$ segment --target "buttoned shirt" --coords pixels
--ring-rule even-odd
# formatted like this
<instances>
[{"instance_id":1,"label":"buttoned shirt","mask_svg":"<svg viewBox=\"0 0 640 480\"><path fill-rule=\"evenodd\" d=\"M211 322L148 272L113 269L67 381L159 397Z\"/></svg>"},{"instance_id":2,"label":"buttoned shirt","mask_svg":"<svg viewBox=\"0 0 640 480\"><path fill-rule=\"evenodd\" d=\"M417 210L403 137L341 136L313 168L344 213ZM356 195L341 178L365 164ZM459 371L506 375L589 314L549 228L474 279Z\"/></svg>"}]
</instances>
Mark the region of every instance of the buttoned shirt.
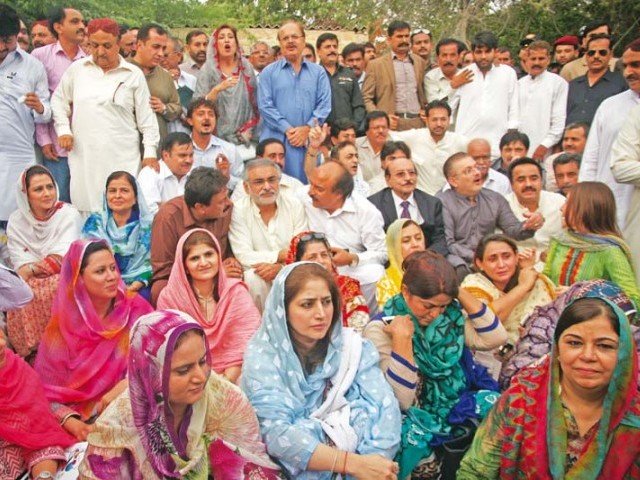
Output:
<instances>
[{"instance_id":1,"label":"buttoned shirt","mask_svg":"<svg viewBox=\"0 0 640 480\"><path fill-rule=\"evenodd\" d=\"M627 215L634 189L633 185L626 184L617 182L613 176L610 165L610 155L613 144L626 118L625 112L629 112L640 103L640 95L632 90L628 90L604 100L596 112L591 126L580 166L579 181L598 181L607 184L613 192L616 202L617 220L620 228L624 229Z\"/></svg>"},{"instance_id":2,"label":"buttoned shirt","mask_svg":"<svg viewBox=\"0 0 640 480\"><path fill-rule=\"evenodd\" d=\"M202 66L196 63L191 56L187 54L185 61L179 65L179 68L187 73L192 75L197 78L201 71Z\"/></svg>"},{"instance_id":3,"label":"buttoned shirt","mask_svg":"<svg viewBox=\"0 0 640 480\"><path fill-rule=\"evenodd\" d=\"M288 195L297 198L305 192L305 185L296 178L281 172L280 185L280 192L287 192ZM246 196L248 196L241 182L233 191L230 199L235 203Z\"/></svg>"},{"instance_id":4,"label":"buttoned shirt","mask_svg":"<svg viewBox=\"0 0 640 480\"><path fill-rule=\"evenodd\" d=\"M453 90L450 84L450 80L445 76L440 67L437 67L427 72L424 79L424 88L427 102L431 102L435 100L447 100L449 96L453 91ZM459 70L455 70L457 75Z\"/></svg>"},{"instance_id":5,"label":"buttoned shirt","mask_svg":"<svg viewBox=\"0 0 640 480\"><path fill-rule=\"evenodd\" d=\"M44 66L47 75L49 90L51 94L55 91L65 71L75 61L88 55L79 47L77 53L73 58L69 58L62 48L61 44L58 40L57 42L34 49L30 54L35 58L41 61ZM57 141L57 136L55 132L53 121L43 124L36 125L36 142L41 146L52 144L57 157L66 157L69 153L60 147Z\"/></svg>"},{"instance_id":6,"label":"buttoned shirt","mask_svg":"<svg viewBox=\"0 0 640 480\"><path fill-rule=\"evenodd\" d=\"M371 179L378 175L382 170L380 158L380 150L376 153L370 143L367 136L356 138L356 145L359 157L359 168L365 181L369 183Z\"/></svg>"},{"instance_id":7,"label":"buttoned shirt","mask_svg":"<svg viewBox=\"0 0 640 480\"><path fill-rule=\"evenodd\" d=\"M143 168L139 173L137 179L147 205L152 214L157 213L160 204L179 196L184 195L184 187L188 178L188 174L179 179L172 172L163 160L159 161L160 168L159 172L149 166Z\"/></svg>"},{"instance_id":8,"label":"buttoned shirt","mask_svg":"<svg viewBox=\"0 0 640 480\"><path fill-rule=\"evenodd\" d=\"M489 168L483 187L484 188L491 190L505 196L512 192L511 185L508 178L503 174L497 171L492 168ZM443 191L451 189L450 183L446 183L442 189Z\"/></svg>"},{"instance_id":9,"label":"buttoned shirt","mask_svg":"<svg viewBox=\"0 0 640 480\"><path fill-rule=\"evenodd\" d=\"M356 130L360 131L366 113L360 87L353 71L349 68L338 65L334 74L332 76L327 69L326 72L330 80L332 95L332 110L326 121L331 125L341 118L346 118L352 121L356 124Z\"/></svg>"},{"instance_id":10,"label":"buttoned shirt","mask_svg":"<svg viewBox=\"0 0 640 480\"><path fill-rule=\"evenodd\" d=\"M518 81L519 95L519 131L526 134L530 141L529 155L532 156L537 147L541 145L545 147L550 148L562 139L566 117L566 108L568 88L567 82L559 76L551 72L545 71L534 78L530 74L523 77Z\"/></svg>"},{"instance_id":11,"label":"buttoned shirt","mask_svg":"<svg viewBox=\"0 0 640 480\"><path fill-rule=\"evenodd\" d=\"M229 235L230 243L235 256L245 269L249 269L258 263L277 263L280 250L288 247L292 238L299 233L308 229L308 224L305 209L300 201L289 192L279 192L276 202L277 207L275 216L266 225L261 217L259 208L248 195L236 202L234 206Z\"/></svg>"},{"instance_id":12,"label":"buttoned shirt","mask_svg":"<svg viewBox=\"0 0 640 480\"><path fill-rule=\"evenodd\" d=\"M391 132L391 137L395 140L405 141L411 150L411 158L416 166L417 174L417 188L431 195L435 195L447 183L443 171L443 165L450 156L458 152L466 152L468 140L460 134L447 131L441 140L436 143L427 127L399 132Z\"/></svg>"},{"instance_id":13,"label":"buttoned shirt","mask_svg":"<svg viewBox=\"0 0 640 480\"><path fill-rule=\"evenodd\" d=\"M221 154L225 155L229 160L230 178L228 188L233 191L241 181L242 175L244 168L244 163L236 145L229 143L211 134L210 142L204 150L193 143L194 151L194 159L193 168L203 166L218 169L216 159Z\"/></svg>"},{"instance_id":14,"label":"buttoned shirt","mask_svg":"<svg viewBox=\"0 0 640 480\"><path fill-rule=\"evenodd\" d=\"M597 80L592 86L590 86L586 75L576 78L569 83L566 123L584 122L590 125L597 109L604 100L628 89L628 85L620 73L607 70L604 75Z\"/></svg>"},{"instance_id":15,"label":"buttoned shirt","mask_svg":"<svg viewBox=\"0 0 640 480\"><path fill-rule=\"evenodd\" d=\"M494 66L484 75L474 62L467 67L474 75L473 80L457 89L450 97L450 104L456 115L455 132L469 138L483 138L490 142L493 157L499 156L499 141L508 129L517 129L519 120L517 77L513 68L505 65Z\"/></svg>"},{"instance_id":16,"label":"buttoned shirt","mask_svg":"<svg viewBox=\"0 0 640 480\"><path fill-rule=\"evenodd\" d=\"M418 225L422 225L424 222L424 220L420 213L416 202L413 193L405 200L400 197L392 190L391 192L392 196L395 206L397 214L397 218L400 219L402 215L403 209L402 203L408 202L408 209L411 220L415 221Z\"/></svg>"},{"instance_id":17,"label":"buttoned shirt","mask_svg":"<svg viewBox=\"0 0 640 480\"><path fill-rule=\"evenodd\" d=\"M578 77L586 74L588 70L586 59L584 55L568 63L563 66L560 72L560 76L568 82L569 82ZM614 72L616 64L618 59L612 57L609 62L609 69Z\"/></svg>"},{"instance_id":18,"label":"buttoned shirt","mask_svg":"<svg viewBox=\"0 0 640 480\"><path fill-rule=\"evenodd\" d=\"M408 54L404 59L400 59L394 54L392 54L392 60L395 76L395 84L396 88L395 101L395 111L398 113L413 113L417 114L421 108L418 97L416 76L412 58Z\"/></svg>"}]
</instances>

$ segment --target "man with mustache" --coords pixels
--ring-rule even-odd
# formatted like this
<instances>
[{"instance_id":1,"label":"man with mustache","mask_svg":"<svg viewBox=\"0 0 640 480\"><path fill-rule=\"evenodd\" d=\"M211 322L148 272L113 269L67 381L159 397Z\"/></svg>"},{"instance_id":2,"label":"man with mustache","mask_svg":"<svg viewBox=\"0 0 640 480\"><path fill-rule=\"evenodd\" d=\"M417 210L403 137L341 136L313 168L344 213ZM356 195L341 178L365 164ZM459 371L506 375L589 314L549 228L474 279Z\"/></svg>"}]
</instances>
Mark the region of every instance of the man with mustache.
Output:
<instances>
[{"instance_id":1,"label":"man with mustache","mask_svg":"<svg viewBox=\"0 0 640 480\"><path fill-rule=\"evenodd\" d=\"M425 236L427 248L446 256L448 252L445 239L441 200L417 188L417 181L420 175L413 161L405 156L399 156L387 163L384 170L387 187L375 194L369 197L369 201L375 205L383 216L385 231L397 218L406 218L414 220L421 228Z\"/></svg>"},{"instance_id":2,"label":"man with mustache","mask_svg":"<svg viewBox=\"0 0 640 480\"><path fill-rule=\"evenodd\" d=\"M425 62L427 71L431 69L431 62L432 40L433 40L431 31L423 28L417 28L412 31L410 38L411 49L413 53L422 58Z\"/></svg>"},{"instance_id":3,"label":"man with mustache","mask_svg":"<svg viewBox=\"0 0 640 480\"><path fill-rule=\"evenodd\" d=\"M362 94L365 106L368 112L379 110L386 112L389 117L391 130L405 130L424 127L424 123L420 117L426 102L423 83L427 65L423 59L410 51L410 25L404 21L394 20L389 24L387 41L391 49L391 53L370 61L366 68L366 74Z\"/></svg>"},{"instance_id":4,"label":"man with mustache","mask_svg":"<svg viewBox=\"0 0 640 480\"><path fill-rule=\"evenodd\" d=\"M180 68L184 71L196 77L198 77L206 60L209 38L205 32L201 30L191 30L186 37L186 43L188 55L184 62L180 64Z\"/></svg>"},{"instance_id":5,"label":"man with mustache","mask_svg":"<svg viewBox=\"0 0 640 480\"><path fill-rule=\"evenodd\" d=\"M625 118L625 112L629 112L636 106L640 104L640 39L636 39L625 47L622 58L624 68L623 75L629 87L626 91L608 98L601 103L596 112L583 154L579 177L579 181L600 181L606 183L612 190L616 199L618 225L622 230L625 226L626 216L630 205L633 192L633 185L617 182L613 177L610 166L610 154L613 143L621 128Z\"/></svg>"},{"instance_id":6,"label":"man with mustache","mask_svg":"<svg viewBox=\"0 0 640 480\"><path fill-rule=\"evenodd\" d=\"M87 56L81 47L85 34L85 26L82 14L77 10L70 8L56 8L51 11L48 21L50 28L57 42L34 50L31 55L42 62L46 70L50 94L53 94L66 70L74 61ZM48 168L52 174L58 187L60 201L70 202L70 175L68 163L68 152L59 146L53 121L36 126L36 142L42 148L44 166Z\"/></svg>"},{"instance_id":7,"label":"man with mustache","mask_svg":"<svg viewBox=\"0 0 640 480\"><path fill-rule=\"evenodd\" d=\"M528 74L518 80L519 100L519 123L518 130L529 137L530 145L528 153L534 160L541 162L548 154L551 148L561 140L565 123L568 86L566 81L554 73L547 71L550 61L551 46L545 41L537 40L528 45Z\"/></svg>"},{"instance_id":8,"label":"man with mustache","mask_svg":"<svg viewBox=\"0 0 640 480\"><path fill-rule=\"evenodd\" d=\"M555 170L552 163L562 154L572 154L581 156L583 154L589 132L589 124L578 122L567 124L564 130L561 146L562 151L549 156L541 163L546 174L545 183L545 189L550 191L559 192L560 187L555 178Z\"/></svg>"},{"instance_id":9,"label":"man with mustache","mask_svg":"<svg viewBox=\"0 0 640 480\"><path fill-rule=\"evenodd\" d=\"M581 28L579 35L582 49L586 54L565 64L560 72L560 76L564 78L568 82L587 73L588 69L586 50L587 52L587 42L595 35L604 34L610 36L612 35L611 28L607 22L601 21L595 21ZM617 59L612 56L609 60L609 70L614 71Z\"/></svg>"},{"instance_id":10,"label":"man with mustache","mask_svg":"<svg viewBox=\"0 0 640 480\"><path fill-rule=\"evenodd\" d=\"M331 102L332 106L331 112L325 121L331 126L339 119L348 119L356 124L358 132L362 132L362 126L365 114L365 110L359 85L355 73L349 68L338 64L338 37L332 33L322 33L316 41L316 48L320 60L320 64L326 71L330 81L332 96Z\"/></svg>"},{"instance_id":11,"label":"man with mustache","mask_svg":"<svg viewBox=\"0 0 640 480\"><path fill-rule=\"evenodd\" d=\"M544 223L531 238L518 240L518 248L535 248L537 259L548 249L551 238L561 233L562 229L562 214L561 210L566 200L564 196L558 193L542 190L542 168L537 161L528 157L523 157L513 161L510 165L508 170L512 193L505 196L513 212L520 221L524 221L532 214L538 212L544 219Z\"/></svg>"},{"instance_id":12,"label":"man with mustache","mask_svg":"<svg viewBox=\"0 0 640 480\"><path fill-rule=\"evenodd\" d=\"M285 172L306 183L307 179L304 169L305 149L312 127L323 124L331 112L331 84L325 68L304 59L302 55L305 44L305 33L301 23L291 20L284 23L278 31L278 37L283 57L267 66L261 73L258 91L258 102L262 123L261 140L268 138L280 139L286 146Z\"/></svg>"},{"instance_id":13,"label":"man with mustache","mask_svg":"<svg viewBox=\"0 0 640 480\"><path fill-rule=\"evenodd\" d=\"M281 171L279 166L269 159L261 158L247 162L243 175L243 188L247 195L235 202L229 234L229 240L234 253L244 270L244 279L258 309L262 312L266 298L270 290L272 281L282 268L286 258L290 240L299 233L307 230L307 218L305 210L300 200L285 190L280 190Z\"/></svg>"},{"instance_id":14,"label":"man with mustache","mask_svg":"<svg viewBox=\"0 0 640 480\"><path fill-rule=\"evenodd\" d=\"M472 81L473 77L473 73L468 69L464 69L459 74L458 65L460 60L461 46L458 40L451 38L446 38L439 41L436 46L436 56L438 67L431 70L425 75L424 88L427 102L431 102L435 100L448 100L449 95L458 88L463 85Z\"/></svg>"},{"instance_id":15,"label":"man with mustache","mask_svg":"<svg viewBox=\"0 0 640 480\"><path fill-rule=\"evenodd\" d=\"M232 216L233 204L229 198L227 186L228 178L220 171L206 167L193 168L185 184L184 195L172 199L162 204L154 218L151 234L151 263L153 271L151 294L152 305L155 305L160 292L167 283L175 257L176 246L182 235L193 228L204 228L215 236L219 243L223 259L223 265L228 276L242 278L242 266L233 256L228 239L228 234Z\"/></svg>"},{"instance_id":16,"label":"man with mustache","mask_svg":"<svg viewBox=\"0 0 640 480\"><path fill-rule=\"evenodd\" d=\"M45 46L56 42L56 39L49 28L48 20L36 20L32 25L31 29L32 45L34 50L37 48Z\"/></svg>"},{"instance_id":17,"label":"man with mustache","mask_svg":"<svg viewBox=\"0 0 640 480\"><path fill-rule=\"evenodd\" d=\"M359 157L357 148L353 142L348 140L346 141L342 141L336 144L331 148L330 153L329 160L338 162L347 169L353 178L354 184L354 193L366 198L370 193L370 187L363 179L359 169L358 157Z\"/></svg>"},{"instance_id":18,"label":"man with mustache","mask_svg":"<svg viewBox=\"0 0 640 480\"><path fill-rule=\"evenodd\" d=\"M566 123L581 122L591 124L596 111L603 100L627 90L628 85L618 71L613 72L609 70L609 62L612 57L612 45L611 38L606 34L597 34L591 36L587 42L586 58L588 70L586 74L576 78L569 83Z\"/></svg>"},{"instance_id":19,"label":"man with mustache","mask_svg":"<svg viewBox=\"0 0 640 480\"><path fill-rule=\"evenodd\" d=\"M475 37L472 43L472 50L474 63L467 67L473 74L473 80L459 87L450 97L450 103L452 111L456 112L455 132L469 138L479 137L487 139L492 147L492 155L495 159L499 154L498 145L501 137L509 130L518 129L518 92L516 71L512 68L504 65L494 65L495 54L498 44L496 36L490 32L480 32Z\"/></svg>"},{"instance_id":20,"label":"man with mustache","mask_svg":"<svg viewBox=\"0 0 640 480\"><path fill-rule=\"evenodd\" d=\"M376 179L382 176L381 161L381 151L385 143L389 138L389 129L390 123L388 115L382 111L373 111L367 113L364 123L365 136L356 139L356 145L358 149L360 167L364 180L368 183L371 188L371 192L375 192L384 187L384 177L382 180L380 188L376 189L374 184Z\"/></svg>"},{"instance_id":21,"label":"man with mustache","mask_svg":"<svg viewBox=\"0 0 640 480\"><path fill-rule=\"evenodd\" d=\"M342 53L344 64L352 70L356 76L361 91L364 84L366 63L364 46L362 44L352 43L354 42L348 44L343 48Z\"/></svg>"},{"instance_id":22,"label":"man with mustache","mask_svg":"<svg viewBox=\"0 0 640 480\"><path fill-rule=\"evenodd\" d=\"M87 27L92 54L71 64L62 77L52 97L52 107L59 146L68 151L68 160L71 178L70 190L72 202L80 212L101 211L103 204L102 194L107 176L115 170L123 170L135 175L140 168L150 165L158 170L157 149L159 140L158 125L150 104L150 94L142 71L119 55L119 26L114 20L107 18L91 20ZM140 142L143 148L142 156Z\"/></svg>"}]
</instances>

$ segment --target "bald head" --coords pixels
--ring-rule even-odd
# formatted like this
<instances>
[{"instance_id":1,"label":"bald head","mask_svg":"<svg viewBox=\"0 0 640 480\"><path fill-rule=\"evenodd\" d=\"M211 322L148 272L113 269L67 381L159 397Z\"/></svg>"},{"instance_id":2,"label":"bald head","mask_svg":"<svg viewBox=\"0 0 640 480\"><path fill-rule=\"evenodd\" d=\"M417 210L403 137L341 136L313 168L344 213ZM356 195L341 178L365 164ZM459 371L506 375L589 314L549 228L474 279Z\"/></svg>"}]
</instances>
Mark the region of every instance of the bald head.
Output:
<instances>
[{"instance_id":1,"label":"bald head","mask_svg":"<svg viewBox=\"0 0 640 480\"><path fill-rule=\"evenodd\" d=\"M342 206L345 200L350 196L353 191L354 185L352 176L346 168L336 161L330 161L318 167L310 174L309 179L310 184L309 191L309 195L315 207L325 209L331 213Z\"/></svg>"},{"instance_id":2,"label":"bald head","mask_svg":"<svg viewBox=\"0 0 640 480\"><path fill-rule=\"evenodd\" d=\"M476 165L484 182L488 176L491 163L491 147L489 142L483 138L475 138L469 142L467 149L467 153L476 161Z\"/></svg>"}]
</instances>

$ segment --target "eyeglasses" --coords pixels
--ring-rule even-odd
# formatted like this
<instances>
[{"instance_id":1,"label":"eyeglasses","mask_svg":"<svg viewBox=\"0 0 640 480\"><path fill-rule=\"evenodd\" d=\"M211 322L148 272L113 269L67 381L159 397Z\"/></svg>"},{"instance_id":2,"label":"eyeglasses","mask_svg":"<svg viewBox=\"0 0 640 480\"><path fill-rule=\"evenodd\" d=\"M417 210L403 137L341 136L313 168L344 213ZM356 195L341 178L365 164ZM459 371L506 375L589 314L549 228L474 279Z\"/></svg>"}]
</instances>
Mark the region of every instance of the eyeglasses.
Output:
<instances>
[{"instance_id":1,"label":"eyeglasses","mask_svg":"<svg viewBox=\"0 0 640 480\"><path fill-rule=\"evenodd\" d=\"M418 28L411 31L411 37L412 37L418 34L425 34L431 37L432 35L430 30L422 28Z\"/></svg>"},{"instance_id":2,"label":"eyeglasses","mask_svg":"<svg viewBox=\"0 0 640 480\"><path fill-rule=\"evenodd\" d=\"M307 242L311 240L319 240L326 241L326 236L324 233L318 232L310 232L312 233L305 234L300 237L300 242Z\"/></svg>"},{"instance_id":3,"label":"eyeglasses","mask_svg":"<svg viewBox=\"0 0 640 480\"><path fill-rule=\"evenodd\" d=\"M609 50L607 49L600 49L598 50L589 50L586 52L589 57L592 57L596 55L596 52L599 56L603 57L608 55L609 54Z\"/></svg>"}]
</instances>

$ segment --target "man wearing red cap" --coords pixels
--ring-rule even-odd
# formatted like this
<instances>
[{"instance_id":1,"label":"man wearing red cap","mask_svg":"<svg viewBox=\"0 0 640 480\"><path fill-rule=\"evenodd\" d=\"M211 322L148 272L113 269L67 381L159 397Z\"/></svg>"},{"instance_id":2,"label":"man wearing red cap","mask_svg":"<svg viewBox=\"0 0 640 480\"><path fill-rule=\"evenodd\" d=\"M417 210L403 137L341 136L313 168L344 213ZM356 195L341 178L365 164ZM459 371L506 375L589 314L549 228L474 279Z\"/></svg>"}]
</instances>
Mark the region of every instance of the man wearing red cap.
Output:
<instances>
[{"instance_id":1,"label":"man wearing red cap","mask_svg":"<svg viewBox=\"0 0 640 480\"><path fill-rule=\"evenodd\" d=\"M156 155L159 139L158 124L150 104L150 93L143 73L139 68L123 59L119 54L119 26L112 18L93 19L87 27L92 55L74 62L65 72L52 98L52 106L55 128L60 146L69 151L68 160L71 178L70 189L72 203L82 212L100 211L102 207L102 195L106 179L112 171L123 170L135 175L141 164L159 168ZM144 149L142 158L140 150L140 135Z\"/></svg>"},{"instance_id":2,"label":"man wearing red cap","mask_svg":"<svg viewBox=\"0 0 640 480\"><path fill-rule=\"evenodd\" d=\"M577 36L570 35L566 35L557 39L554 43L554 61L562 66L578 58L579 54L579 41Z\"/></svg>"}]
</instances>

